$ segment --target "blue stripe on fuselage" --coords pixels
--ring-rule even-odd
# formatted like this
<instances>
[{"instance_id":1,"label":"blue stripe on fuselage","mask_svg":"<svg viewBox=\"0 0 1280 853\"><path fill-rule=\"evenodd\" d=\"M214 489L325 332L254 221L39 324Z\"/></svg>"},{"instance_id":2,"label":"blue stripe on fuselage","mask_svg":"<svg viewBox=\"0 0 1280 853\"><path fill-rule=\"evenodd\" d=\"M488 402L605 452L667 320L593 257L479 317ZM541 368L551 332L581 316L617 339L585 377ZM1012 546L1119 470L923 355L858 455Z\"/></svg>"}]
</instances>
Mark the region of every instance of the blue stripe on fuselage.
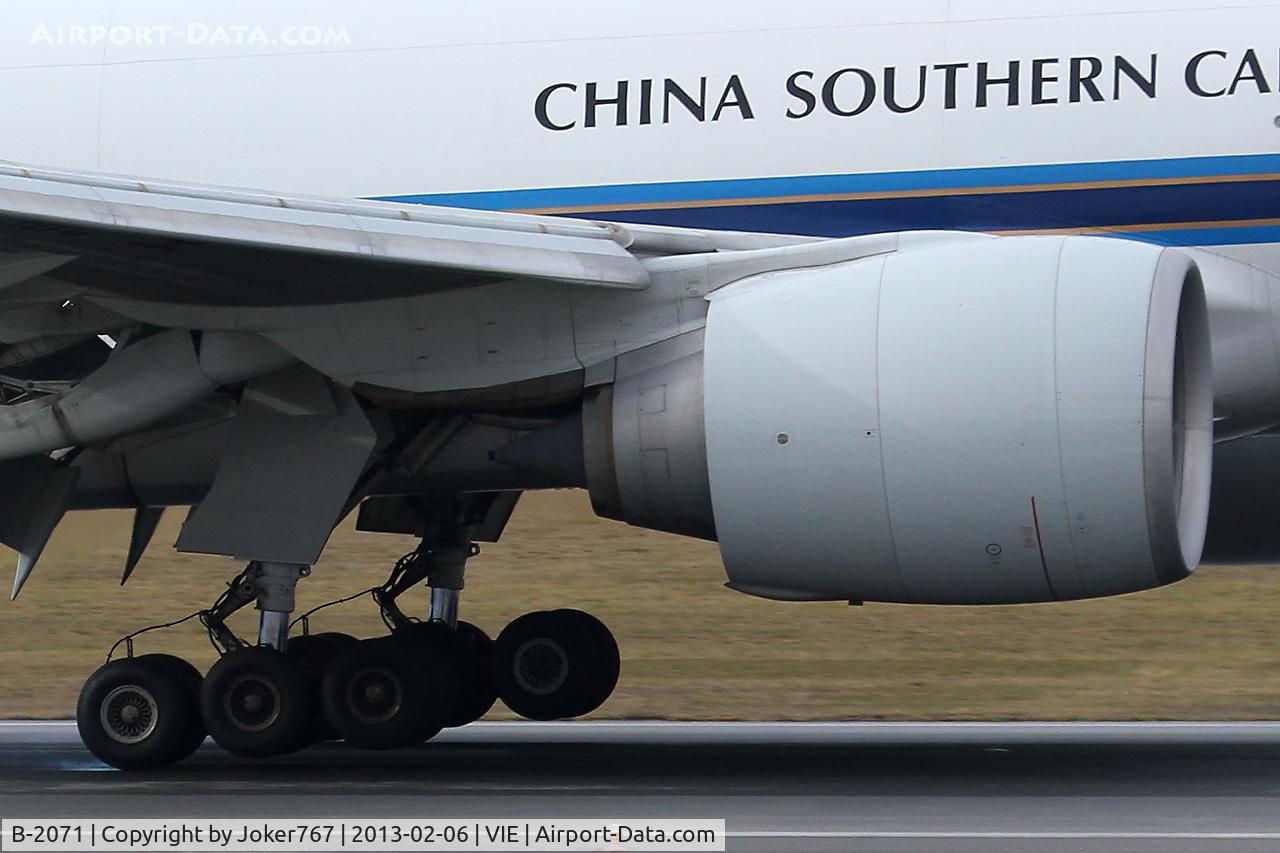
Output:
<instances>
[{"instance_id":1,"label":"blue stripe on fuselage","mask_svg":"<svg viewBox=\"0 0 1280 853\"><path fill-rule=\"evenodd\" d=\"M1280 181L1225 184L1105 189L1087 189L980 196L956 196L898 199L808 202L799 204L765 202L741 206L591 212L591 218L621 222L837 237L883 232L929 229L993 232L1098 229L1123 233L1134 226L1170 224L1168 228L1138 232L1132 236L1149 239L1165 231L1197 230L1187 225L1204 225L1207 230L1218 223L1280 218Z\"/></svg>"},{"instance_id":2,"label":"blue stripe on fuselage","mask_svg":"<svg viewBox=\"0 0 1280 853\"><path fill-rule=\"evenodd\" d=\"M587 216L592 219L701 228L802 234L837 237L898 230L953 229L990 232L1095 229L1172 245L1215 245L1227 243L1276 242L1280 229L1280 154L863 174L559 188L472 193L397 196L384 200L489 210L516 210Z\"/></svg>"}]
</instances>

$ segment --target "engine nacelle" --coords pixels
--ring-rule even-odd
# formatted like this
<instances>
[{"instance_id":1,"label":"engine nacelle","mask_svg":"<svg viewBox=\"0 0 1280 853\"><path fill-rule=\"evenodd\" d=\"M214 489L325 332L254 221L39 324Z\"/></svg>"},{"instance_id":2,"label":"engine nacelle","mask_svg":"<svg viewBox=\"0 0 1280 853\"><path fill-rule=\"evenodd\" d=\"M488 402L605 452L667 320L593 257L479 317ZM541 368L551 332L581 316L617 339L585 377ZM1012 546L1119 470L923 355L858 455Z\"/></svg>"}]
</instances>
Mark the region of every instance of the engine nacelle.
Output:
<instances>
[{"instance_id":1,"label":"engine nacelle","mask_svg":"<svg viewBox=\"0 0 1280 853\"><path fill-rule=\"evenodd\" d=\"M591 394L584 404L584 441L587 481L596 514L648 529L711 540L717 539L707 464L707 448L704 427L704 333L700 330L622 356L617 360L614 383Z\"/></svg>"},{"instance_id":2,"label":"engine nacelle","mask_svg":"<svg viewBox=\"0 0 1280 853\"><path fill-rule=\"evenodd\" d=\"M702 355L687 337L619 362L619 383L587 410L588 470L593 496L604 514L643 526L718 538L732 588L782 600L842 600L950 604L1010 604L1101 597L1152 588L1187 578L1201 558L1209 503L1213 449L1212 369L1204 292L1196 264L1183 252L1109 239L1048 237L965 240L828 266L759 275L713 293Z\"/></svg>"}]
</instances>

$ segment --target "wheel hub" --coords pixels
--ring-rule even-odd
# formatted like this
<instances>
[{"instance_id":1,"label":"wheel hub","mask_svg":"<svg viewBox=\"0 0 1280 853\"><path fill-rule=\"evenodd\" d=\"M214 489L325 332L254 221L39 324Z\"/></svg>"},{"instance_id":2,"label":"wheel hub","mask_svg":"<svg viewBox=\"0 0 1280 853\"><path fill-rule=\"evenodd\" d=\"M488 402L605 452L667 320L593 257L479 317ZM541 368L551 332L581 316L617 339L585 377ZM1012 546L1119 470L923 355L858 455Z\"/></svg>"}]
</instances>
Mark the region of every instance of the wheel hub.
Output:
<instances>
[{"instance_id":1,"label":"wheel hub","mask_svg":"<svg viewBox=\"0 0 1280 853\"><path fill-rule=\"evenodd\" d=\"M269 680L256 675L244 675L234 681L226 694L225 707L228 719L245 732L261 732L270 727L279 717L281 708L281 696L278 687Z\"/></svg>"},{"instance_id":2,"label":"wheel hub","mask_svg":"<svg viewBox=\"0 0 1280 853\"><path fill-rule=\"evenodd\" d=\"M348 693L348 708L355 717L364 723L375 725L385 723L393 718L401 709L403 693L399 678L394 673L382 668L373 668L360 673L351 681L351 688Z\"/></svg>"},{"instance_id":3,"label":"wheel hub","mask_svg":"<svg viewBox=\"0 0 1280 853\"><path fill-rule=\"evenodd\" d=\"M567 652L561 644L549 638L535 638L524 643L517 651L514 657L514 673L517 684L530 694L542 696L552 694L563 687L569 676L569 661Z\"/></svg>"},{"instance_id":4,"label":"wheel hub","mask_svg":"<svg viewBox=\"0 0 1280 853\"><path fill-rule=\"evenodd\" d=\"M110 691L103 701L100 710L100 721L105 732L116 742L128 745L140 743L148 738L154 731L158 722L158 704L150 692L138 685L123 685Z\"/></svg>"}]
</instances>

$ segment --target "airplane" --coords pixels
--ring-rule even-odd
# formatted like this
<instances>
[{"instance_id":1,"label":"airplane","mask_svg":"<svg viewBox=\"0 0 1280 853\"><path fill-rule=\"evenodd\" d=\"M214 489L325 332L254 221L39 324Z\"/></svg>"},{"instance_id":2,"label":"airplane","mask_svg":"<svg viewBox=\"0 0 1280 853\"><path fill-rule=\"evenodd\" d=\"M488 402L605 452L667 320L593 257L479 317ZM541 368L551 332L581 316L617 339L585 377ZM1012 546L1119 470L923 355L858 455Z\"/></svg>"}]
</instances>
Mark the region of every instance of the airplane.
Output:
<instances>
[{"instance_id":1,"label":"airplane","mask_svg":"<svg viewBox=\"0 0 1280 853\"><path fill-rule=\"evenodd\" d=\"M80 734L95 757L127 771L181 762L207 738L248 760L287 754L325 737L372 749L404 748L480 718L498 700L530 720L581 718L605 703L619 679L619 647L606 625L573 607L521 616L494 638L458 617L468 562L500 535L524 491L586 488L599 516L719 544L731 589L772 600L1005 605L1074 601L1151 590L1186 579L1201 565L1280 562L1280 48L1259 34L1280 30L1280 3L1257 0L906 0L890 3L791 2L568 4L277 2L18 0L0 6L0 92L10 115L0 138L0 541L19 554L13 597L30 581L52 532L69 511L132 509L127 582L168 507L188 507L177 550L233 557L245 567L200 616L221 656L205 675L175 656L125 654L89 677L76 708ZM372 596L389 629L378 638L292 633L297 594L338 522L355 513L359 529L420 538ZM225 620L251 604L260 612L258 637L237 637ZM431 605L416 613L400 599L426 585Z\"/></svg>"}]
</instances>

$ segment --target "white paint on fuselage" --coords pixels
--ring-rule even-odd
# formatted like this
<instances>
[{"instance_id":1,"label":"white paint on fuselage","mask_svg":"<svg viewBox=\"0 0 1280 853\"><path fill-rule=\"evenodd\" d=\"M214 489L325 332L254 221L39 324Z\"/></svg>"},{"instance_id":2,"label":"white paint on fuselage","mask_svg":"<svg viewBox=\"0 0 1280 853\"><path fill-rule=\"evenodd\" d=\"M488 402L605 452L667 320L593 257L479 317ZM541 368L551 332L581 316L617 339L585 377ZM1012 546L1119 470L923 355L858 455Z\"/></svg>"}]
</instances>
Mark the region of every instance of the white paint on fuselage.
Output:
<instances>
[{"instance_id":1,"label":"white paint on fuselage","mask_svg":"<svg viewBox=\"0 0 1280 853\"><path fill-rule=\"evenodd\" d=\"M1280 48L1258 40L1280 24L1280 4L1227 2L914 2L863 4L824 2L704 4L662 2L583 9L576 4L396 3L373 11L353 3L276 0L272 3L11 0L0 9L0 88L11 115L0 133L0 153L8 160L336 196L372 196L500 189L1260 153L1280 149L1275 105L1255 92L1215 99L1196 98L1184 86L1185 63L1201 50L1220 49L1235 57L1254 47L1275 77ZM1025 89L1035 58L1161 56L1159 97L1152 101L1132 86L1113 101L1110 68L1099 80L1107 101L1038 105L974 107L971 82L961 82L959 108L947 111L935 96L918 112L898 116L879 106L851 119L819 112L803 122L786 118L798 104L784 84L795 71L809 70L820 80L844 68L901 68L905 87L921 65L990 61L992 75L1010 60L1022 59ZM549 84L600 82L603 91L620 80L675 79L694 89L705 74L714 93L731 74L741 76L756 118L746 122L732 109L717 123L700 123L679 109L670 124L618 127L602 109L602 126L557 134L534 119L535 98ZM252 44L187 44L175 35L167 44L49 44L34 38L40 27L185 25L193 23L226 28L253 23L272 39L291 26L312 24L346 29L351 44L315 48ZM1235 65L1223 59L1205 70L1206 85L1229 81ZM840 97L857 102L857 80Z\"/></svg>"},{"instance_id":2,"label":"white paint on fuselage","mask_svg":"<svg viewBox=\"0 0 1280 853\"><path fill-rule=\"evenodd\" d=\"M816 0L715 3L658 1L584 8L578 4L388 3L375 9L349 2L206 0L176 4L154 0L11 0L0 7L0 92L11 116L0 130L0 158L84 170L337 197L363 197L744 179L772 176L859 174L1055 163L1087 163L1272 153L1280 149L1275 91L1280 89L1280 46L1265 36L1280 30L1280 3L1231 0L1043 0L1039 2L914 0L869 5ZM801 120L808 104L786 85L791 78L820 98L823 82L851 67L868 71L880 91L863 114L841 118L820 104ZM701 122L677 102L664 124L665 80L695 93L707 78L709 116ZM988 107L977 108L978 63L989 62L989 77L1007 76L1010 61L1019 61L1019 106L1009 107L1007 87L987 87ZM598 127L586 128L586 86L595 81L602 101L616 93L619 81L628 81L628 122L618 127L616 106L597 105ZM900 102L913 103L922 66L928 91L919 110L896 114L884 103L884 68L896 67ZM272 43L307 25L346 35L334 43L314 46ZM832 91L838 109L857 109L864 79L846 72ZM1101 101L1072 80L1072 59L1096 57L1102 67L1094 81ZM1118 69L1120 56L1144 74L1157 54L1156 98ZM548 114L571 131L549 131L534 116L539 94L558 83L572 84L548 98ZM1198 97L1185 79L1192 57L1213 50L1195 70L1197 85L1211 91L1236 85L1235 96ZM737 79L750 101L721 109L729 82ZM1255 50L1262 80L1239 79L1249 49ZM957 64L954 109L947 109L948 64ZM1250 259L1280 270L1273 254L1250 249ZM640 124L645 100L652 104L651 124Z\"/></svg>"}]
</instances>

